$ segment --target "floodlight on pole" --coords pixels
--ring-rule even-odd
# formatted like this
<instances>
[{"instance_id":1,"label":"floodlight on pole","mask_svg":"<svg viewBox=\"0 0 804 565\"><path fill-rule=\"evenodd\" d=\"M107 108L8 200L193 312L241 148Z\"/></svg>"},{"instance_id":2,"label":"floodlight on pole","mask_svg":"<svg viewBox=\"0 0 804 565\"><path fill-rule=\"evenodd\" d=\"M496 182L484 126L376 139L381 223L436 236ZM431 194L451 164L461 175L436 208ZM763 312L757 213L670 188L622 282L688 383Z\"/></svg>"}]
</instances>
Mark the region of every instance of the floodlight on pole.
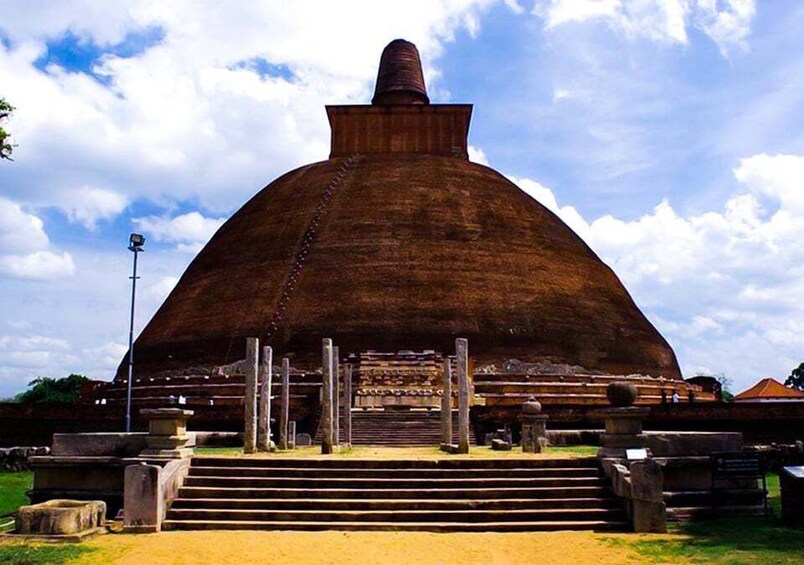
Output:
<instances>
[{"instance_id":1,"label":"floodlight on pole","mask_svg":"<svg viewBox=\"0 0 804 565\"><path fill-rule=\"evenodd\" d=\"M131 232L130 236L128 249L133 252L134 256L133 262L132 285L130 319L128 369L127 393L125 425L125 432L131 432L131 411L134 361L134 346L133 341L135 308L136 282L139 277L137 275L137 260L139 252L144 252L145 237L141 234Z\"/></svg>"}]
</instances>

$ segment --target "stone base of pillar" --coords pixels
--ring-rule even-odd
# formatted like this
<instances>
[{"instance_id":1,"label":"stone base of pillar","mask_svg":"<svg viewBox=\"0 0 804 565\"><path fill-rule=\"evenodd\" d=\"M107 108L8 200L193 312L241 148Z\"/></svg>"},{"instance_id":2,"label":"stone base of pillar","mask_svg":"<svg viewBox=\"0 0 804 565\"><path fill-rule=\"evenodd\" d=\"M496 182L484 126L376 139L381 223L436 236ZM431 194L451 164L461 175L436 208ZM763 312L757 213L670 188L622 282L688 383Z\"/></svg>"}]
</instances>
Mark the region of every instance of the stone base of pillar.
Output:
<instances>
[{"instance_id":1,"label":"stone base of pillar","mask_svg":"<svg viewBox=\"0 0 804 565\"><path fill-rule=\"evenodd\" d=\"M622 459L626 458L626 450L631 449L647 448L647 436L642 433L642 422L649 412L649 408L641 407L618 407L603 410L606 428L606 432L601 435L601 447L597 454L597 458L611 458Z\"/></svg>"},{"instance_id":2,"label":"stone base of pillar","mask_svg":"<svg viewBox=\"0 0 804 565\"><path fill-rule=\"evenodd\" d=\"M186 433L186 421L195 413L191 410L186 410L178 408L160 408L158 409L142 409L139 414L149 419L149 431L146 437L146 449L140 452L139 457L162 458L168 458L173 459L191 457L194 452L194 443L191 436Z\"/></svg>"},{"instance_id":3,"label":"stone base of pillar","mask_svg":"<svg viewBox=\"0 0 804 565\"><path fill-rule=\"evenodd\" d=\"M439 448L441 452L442 451L451 454L460 454L460 449L457 444L448 444L442 443Z\"/></svg>"}]
</instances>

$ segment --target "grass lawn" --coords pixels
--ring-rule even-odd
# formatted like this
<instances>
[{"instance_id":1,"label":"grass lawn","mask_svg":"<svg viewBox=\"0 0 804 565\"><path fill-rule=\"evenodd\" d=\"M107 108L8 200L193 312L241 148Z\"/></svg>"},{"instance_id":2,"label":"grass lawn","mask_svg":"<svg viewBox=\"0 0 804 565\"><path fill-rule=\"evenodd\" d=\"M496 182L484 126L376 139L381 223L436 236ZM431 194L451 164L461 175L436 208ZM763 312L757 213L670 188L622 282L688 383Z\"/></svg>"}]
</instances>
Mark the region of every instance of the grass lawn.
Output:
<instances>
[{"instance_id":1,"label":"grass lawn","mask_svg":"<svg viewBox=\"0 0 804 565\"><path fill-rule=\"evenodd\" d=\"M33 484L33 473L29 471L17 472L0 471L0 518L16 511L18 507L29 503L28 498L24 495L26 491L32 488Z\"/></svg>"},{"instance_id":2,"label":"grass lawn","mask_svg":"<svg viewBox=\"0 0 804 565\"><path fill-rule=\"evenodd\" d=\"M669 540L613 538L609 542L615 547L627 546L639 553L649 563L708 563L737 565L760 564L764 565L779 564L804 564L804 531L784 527L780 522L781 509L779 481L778 475L769 473L767 477L768 499L771 516L767 519L760 517L739 517L671 524L669 530L674 539Z\"/></svg>"},{"instance_id":3,"label":"grass lawn","mask_svg":"<svg viewBox=\"0 0 804 565\"><path fill-rule=\"evenodd\" d=\"M56 544L28 543L15 541L11 542L0 541L0 563L7 565L59 564L67 563L87 554L93 553L97 549L83 544Z\"/></svg>"}]
</instances>

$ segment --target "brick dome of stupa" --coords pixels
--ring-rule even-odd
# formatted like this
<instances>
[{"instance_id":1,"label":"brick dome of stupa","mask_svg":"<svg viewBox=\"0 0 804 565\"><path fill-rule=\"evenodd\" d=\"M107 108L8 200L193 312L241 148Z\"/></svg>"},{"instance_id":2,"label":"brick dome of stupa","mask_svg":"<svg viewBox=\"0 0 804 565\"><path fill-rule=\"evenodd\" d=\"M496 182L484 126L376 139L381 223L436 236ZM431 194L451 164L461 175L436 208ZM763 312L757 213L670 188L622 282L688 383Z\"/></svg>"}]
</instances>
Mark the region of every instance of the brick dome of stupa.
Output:
<instances>
[{"instance_id":1,"label":"brick dome of stupa","mask_svg":"<svg viewBox=\"0 0 804 565\"><path fill-rule=\"evenodd\" d=\"M516 359L526 362L550 361L618 374L635 373L680 378L674 351L640 311L612 270L560 219L495 170L467 160L467 138L472 106L429 104L415 45L396 39L383 53L373 105L326 107L332 131L330 159L288 172L262 189L222 226L185 271L175 288L136 341L137 374L166 369L229 363L243 357L245 337L255 336L274 348L275 356L293 354L294 365L320 366L321 337L332 337L342 353L431 349L452 353L455 337L467 337L475 365Z\"/></svg>"}]
</instances>

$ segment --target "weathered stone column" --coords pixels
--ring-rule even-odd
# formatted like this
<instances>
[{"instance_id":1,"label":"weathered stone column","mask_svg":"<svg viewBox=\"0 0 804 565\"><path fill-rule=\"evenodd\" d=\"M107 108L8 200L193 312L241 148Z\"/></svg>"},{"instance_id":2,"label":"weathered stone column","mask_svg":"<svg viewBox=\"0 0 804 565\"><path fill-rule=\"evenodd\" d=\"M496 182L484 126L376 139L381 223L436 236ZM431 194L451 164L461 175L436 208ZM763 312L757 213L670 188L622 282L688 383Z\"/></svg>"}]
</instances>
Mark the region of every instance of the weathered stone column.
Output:
<instances>
[{"instance_id":1,"label":"weathered stone column","mask_svg":"<svg viewBox=\"0 0 804 565\"><path fill-rule=\"evenodd\" d=\"M290 371L290 361L286 356L282 361L282 384L279 425L279 444L278 448L281 450L287 450L289 447L288 434L289 421Z\"/></svg>"},{"instance_id":2,"label":"weathered stone column","mask_svg":"<svg viewBox=\"0 0 804 565\"><path fill-rule=\"evenodd\" d=\"M296 432L297 430L296 425L296 421L290 421L288 429L289 441L289 449L296 449Z\"/></svg>"},{"instance_id":3,"label":"weathered stone column","mask_svg":"<svg viewBox=\"0 0 804 565\"><path fill-rule=\"evenodd\" d=\"M257 438L256 444L259 451L270 451L271 445L270 430L271 408L272 378L272 349L269 345L262 348L262 355L261 374L259 390L259 406L258 415Z\"/></svg>"},{"instance_id":4,"label":"weathered stone column","mask_svg":"<svg viewBox=\"0 0 804 565\"><path fill-rule=\"evenodd\" d=\"M333 348L333 409L333 442L335 446L340 446L340 381L339 348L335 345Z\"/></svg>"},{"instance_id":5,"label":"weathered stone column","mask_svg":"<svg viewBox=\"0 0 804 565\"><path fill-rule=\"evenodd\" d=\"M443 363L443 392L441 400L441 430L442 434L441 445L442 449L452 444L452 389L451 366L448 356Z\"/></svg>"},{"instance_id":6,"label":"weathered stone column","mask_svg":"<svg viewBox=\"0 0 804 565\"><path fill-rule=\"evenodd\" d=\"M326 337L322 341L322 385L321 412L321 424L320 424L322 435L321 454L331 454L333 451L333 425L332 410L333 404L332 400L333 396L333 351L332 340Z\"/></svg>"},{"instance_id":7,"label":"weathered stone column","mask_svg":"<svg viewBox=\"0 0 804 565\"><path fill-rule=\"evenodd\" d=\"M245 384L244 407L245 422L244 439L244 453L249 454L254 453L256 448L257 406L258 355L259 349L259 342L258 338L247 338L246 343Z\"/></svg>"},{"instance_id":8,"label":"weathered stone column","mask_svg":"<svg viewBox=\"0 0 804 565\"><path fill-rule=\"evenodd\" d=\"M465 454L469 452L469 412L470 390L468 360L468 340L464 338L458 338L456 341L456 348L458 379L458 396L459 430L458 453Z\"/></svg>"},{"instance_id":9,"label":"weathered stone column","mask_svg":"<svg viewBox=\"0 0 804 565\"><path fill-rule=\"evenodd\" d=\"M344 422L345 442L347 448L351 448L352 438L352 415L351 411L352 393L352 375L353 367L351 364L347 364L345 370L343 396L342 402Z\"/></svg>"}]
</instances>

